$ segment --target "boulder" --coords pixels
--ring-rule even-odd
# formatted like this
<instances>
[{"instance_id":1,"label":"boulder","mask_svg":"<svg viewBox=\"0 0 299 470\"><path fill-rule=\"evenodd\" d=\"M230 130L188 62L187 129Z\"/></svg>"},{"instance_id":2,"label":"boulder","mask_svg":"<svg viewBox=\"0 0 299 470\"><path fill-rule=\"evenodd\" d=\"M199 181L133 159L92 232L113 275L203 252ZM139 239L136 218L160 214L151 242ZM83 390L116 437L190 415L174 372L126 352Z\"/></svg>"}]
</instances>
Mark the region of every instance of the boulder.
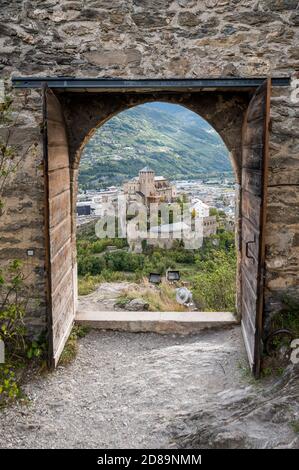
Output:
<instances>
[{"instance_id":1,"label":"boulder","mask_svg":"<svg viewBox=\"0 0 299 470\"><path fill-rule=\"evenodd\" d=\"M147 311L149 308L149 304L142 299L141 298L137 298L130 301L126 304L125 309L131 311Z\"/></svg>"}]
</instances>

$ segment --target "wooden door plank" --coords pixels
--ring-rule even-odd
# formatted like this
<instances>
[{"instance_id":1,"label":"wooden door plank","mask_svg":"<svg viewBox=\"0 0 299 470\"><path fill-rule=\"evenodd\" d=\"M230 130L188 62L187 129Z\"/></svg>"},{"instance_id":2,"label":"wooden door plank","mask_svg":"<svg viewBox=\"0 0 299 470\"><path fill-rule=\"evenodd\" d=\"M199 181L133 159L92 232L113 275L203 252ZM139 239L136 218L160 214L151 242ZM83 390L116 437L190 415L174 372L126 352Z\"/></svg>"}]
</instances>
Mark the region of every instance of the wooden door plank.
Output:
<instances>
[{"instance_id":1,"label":"wooden door plank","mask_svg":"<svg viewBox=\"0 0 299 470\"><path fill-rule=\"evenodd\" d=\"M248 107L243 126L242 153L242 180L241 205L242 219L241 228L242 232L241 255L242 264L241 269L242 313L242 331L250 365L253 372L256 377L260 375L262 326L263 314L264 290L265 235L266 206L268 171L269 124L270 114L270 94L271 80L267 79L261 87L257 90Z\"/></svg>"},{"instance_id":2,"label":"wooden door plank","mask_svg":"<svg viewBox=\"0 0 299 470\"><path fill-rule=\"evenodd\" d=\"M46 225L47 229L48 259L49 295L49 361L51 368L56 366L73 324L75 313L74 296L74 277L73 272L75 268L73 264L71 229L72 225L71 202L70 172L67 134L62 110L58 99L50 89L45 92L45 122L47 141L45 148L45 158L47 162L45 175L47 190L47 205L48 209Z\"/></svg>"}]
</instances>

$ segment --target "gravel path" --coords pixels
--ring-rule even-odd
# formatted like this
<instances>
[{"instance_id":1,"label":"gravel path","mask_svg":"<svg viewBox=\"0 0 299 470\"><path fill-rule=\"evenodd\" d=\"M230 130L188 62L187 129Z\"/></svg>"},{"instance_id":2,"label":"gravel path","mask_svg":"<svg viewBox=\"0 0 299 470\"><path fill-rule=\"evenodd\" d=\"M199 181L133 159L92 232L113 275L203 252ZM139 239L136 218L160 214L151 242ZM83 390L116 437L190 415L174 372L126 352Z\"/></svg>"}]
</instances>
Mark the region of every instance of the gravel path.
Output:
<instances>
[{"instance_id":1,"label":"gravel path","mask_svg":"<svg viewBox=\"0 0 299 470\"><path fill-rule=\"evenodd\" d=\"M30 400L29 406L17 404L1 412L0 429L0 447L46 448L167 448L172 446L170 428L175 417L197 411L200 399L202 407L219 393L245 384L239 364L246 359L238 326L225 331L207 331L188 337L93 331L81 340L78 357L71 365L58 368L54 373L38 378L25 387Z\"/></svg>"}]
</instances>

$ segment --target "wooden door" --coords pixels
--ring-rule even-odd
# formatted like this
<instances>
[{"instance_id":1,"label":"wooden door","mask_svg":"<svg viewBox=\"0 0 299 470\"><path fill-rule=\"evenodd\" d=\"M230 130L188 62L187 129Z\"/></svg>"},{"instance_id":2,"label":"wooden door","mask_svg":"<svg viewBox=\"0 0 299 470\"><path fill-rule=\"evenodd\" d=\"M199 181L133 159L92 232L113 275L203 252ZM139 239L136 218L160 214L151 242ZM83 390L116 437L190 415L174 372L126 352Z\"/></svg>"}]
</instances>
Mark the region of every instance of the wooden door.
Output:
<instances>
[{"instance_id":1,"label":"wooden door","mask_svg":"<svg viewBox=\"0 0 299 470\"><path fill-rule=\"evenodd\" d=\"M250 102L244 121L242 148L242 176L241 209L242 214L241 233L242 242L241 263L242 318L241 320L242 330L250 366L255 376L258 377L260 373L263 311L264 295L265 230L266 206L268 169L268 149L271 79L267 79L256 91Z\"/></svg>"},{"instance_id":2,"label":"wooden door","mask_svg":"<svg viewBox=\"0 0 299 470\"><path fill-rule=\"evenodd\" d=\"M45 88L44 93L44 151L46 215L46 232L47 260L48 302L49 361L50 366L54 368L57 364L72 327L75 315L75 302L74 269L72 253L72 244L71 229L72 225L71 203L70 172L68 142L63 113L58 99L51 90Z\"/></svg>"}]
</instances>

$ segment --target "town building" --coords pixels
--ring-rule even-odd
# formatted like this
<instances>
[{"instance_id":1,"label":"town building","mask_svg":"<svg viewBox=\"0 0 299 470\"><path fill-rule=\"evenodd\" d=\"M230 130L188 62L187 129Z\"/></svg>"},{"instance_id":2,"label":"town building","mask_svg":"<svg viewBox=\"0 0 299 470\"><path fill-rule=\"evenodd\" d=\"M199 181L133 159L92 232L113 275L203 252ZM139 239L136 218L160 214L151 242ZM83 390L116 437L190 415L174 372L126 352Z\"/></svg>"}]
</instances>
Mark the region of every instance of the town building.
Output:
<instances>
[{"instance_id":1,"label":"town building","mask_svg":"<svg viewBox=\"0 0 299 470\"><path fill-rule=\"evenodd\" d=\"M190 210L193 213L197 216L200 217L209 217L210 207L202 201L198 199L195 200L193 200L192 203Z\"/></svg>"},{"instance_id":2,"label":"town building","mask_svg":"<svg viewBox=\"0 0 299 470\"><path fill-rule=\"evenodd\" d=\"M151 227L146 237L135 237L135 230L131 236L129 225L128 224L127 239L131 251L137 253L142 253L143 249L142 246L144 241L146 241L147 245L158 247L168 250L172 249L175 240L183 240L185 248L200 248L202 245L203 239L210 237L216 234L218 225L216 216L208 216L202 218L202 233L197 235L197 241L194 246L194 233L191 225L186 224L186 222L177 222L169 224L164 224ZM188 236L189 233L190 239Z\"/></svg>"},{"instance_id":3,"label":"town building","mask_svg":"<svg viewBox=\"0 0 299 470\"><path fill-rule=\"evenodd\" d=\"M172 202L176 197L176 187L169 182L164 176L155 176L155 172L147 167L145 167L139 171L139 175L124 184L123 188L124 194L128 196L129 200L140 200L147 205L150 203L167 202Z\"/></svg>"}]
</instances>

